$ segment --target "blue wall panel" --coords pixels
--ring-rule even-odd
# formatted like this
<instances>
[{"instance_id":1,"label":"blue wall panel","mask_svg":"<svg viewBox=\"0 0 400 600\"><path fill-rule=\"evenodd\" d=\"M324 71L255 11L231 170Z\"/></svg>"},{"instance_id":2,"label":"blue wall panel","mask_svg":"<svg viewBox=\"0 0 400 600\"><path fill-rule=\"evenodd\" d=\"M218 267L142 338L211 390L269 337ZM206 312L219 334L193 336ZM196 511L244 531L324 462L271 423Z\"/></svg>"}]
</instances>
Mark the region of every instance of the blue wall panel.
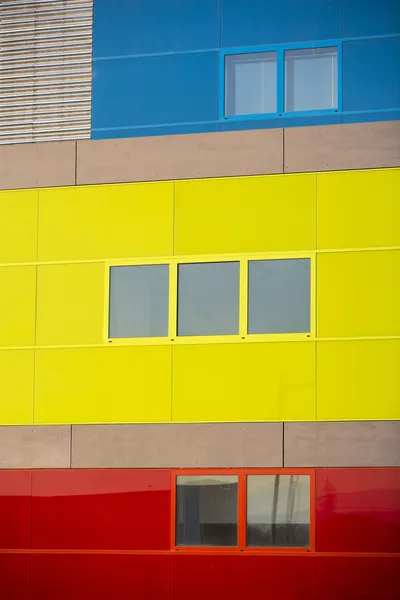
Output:
<instances>
[{"instance_id":1,"label":"blue wall panel","mask_svg":"<svg viewBox=\"0 0 400 600\"><path fill-rule=\"evenodd\" d=\"M120 127L200 121L210 121L218 119L219 89L219 52L179 55L170 55L154 57L98 61L94 63L92 99L92 128Z\"/></svg>"},{"instance_id":2,"label":"blue wall panel","mask_svg":"<svg viewBox=\"0 0 400 600\"><path fill-rule=\"evenodd\" d=\"M395 108L400 108L400 37L348 42L343 43L343 111L372 110Z\"/></svg>"},{"instance_id":3,"label":"blue wall panel","mask_svg":"<svg viewBox=\"0 0 400 600\"><path fill-rule=\"evenodd\" d=\"M155 136L187 134L204 133L215 132L219 131L219 124L205 124L203 125L182 125L172 126L124 129L111 130L105 131L94 131L92 134L92 139L111 139Z\"/></svg>"},{"instance_id":4,"label":"blue wall panel","mask_svg":"<svg viewBox=\"0 0 400 600\"><path fill-rule=\"evenodd\" d=\"M227 47L259 45L273 43L333 39L342 37L342 0L222 0L222 46Z\"/></svg>"},{"instance_id":5,"label":"blue wall panel","mask_svg":"<svg viewBox=\"0 0 400 600\"><path fill-rule=\"evenodd\" d=\"M344 37L355 37L381 35L400 33L400 0L344 0Z\"/></svg>"},{"instance_id":6,"label":"blue wall panel","mask_svg":"<svg viewBox=\"0 0 400 600\"><path fill-rule=\"evenodd\" d=\"M400 109L396 111L379 112L344 115L343 118L343 123L352 123L384 121L389 121L400 120Z\"/></svg>"},{"instance_id":7,"label":"blue wall panel","mask_svg":"<svg viewBox=\"0 0 400 600\"><path fill-rule=\"evenodd\" d=\"M130 55L175 51L217 48L220 43L220 0L95 0L94 7L94 26L93 53L95 57Z\"/></svg>"}]
</instances>

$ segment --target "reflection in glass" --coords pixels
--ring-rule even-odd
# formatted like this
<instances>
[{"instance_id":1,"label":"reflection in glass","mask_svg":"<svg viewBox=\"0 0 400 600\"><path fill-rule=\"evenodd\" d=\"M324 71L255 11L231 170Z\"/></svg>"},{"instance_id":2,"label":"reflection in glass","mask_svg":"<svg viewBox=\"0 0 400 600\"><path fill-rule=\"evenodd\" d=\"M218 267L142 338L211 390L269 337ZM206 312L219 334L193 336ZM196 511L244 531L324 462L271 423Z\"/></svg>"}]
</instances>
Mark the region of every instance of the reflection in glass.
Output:
<instances>
[{"instance_id":1,"label":"reflection in glass","mask_svg":"<svg viewBox=\"0 0 400 600\"><path fill-rule=\"evenodd\" d=\"M256 334L299 333L306 333L310 331L310 259L285 259L283 260L269 260L249 261L248 288L248 334Z\"/></svg>"},{"instance_id":2,"label":"reflection in glass","mask_svg":"<svg viewBox=\"0 0 400 600\"><path fill-rule=\"evenodd\" d=\"M247 477L247 546L252 547L308 547L310 543L310 478L306 475L252 475Z\"/></svg>"},{"instance_id":3,"label":"reflection in glass","mask_svg":"<svg viewBox=\"0 0 400 600\"><path fill-rule=\"evenodd\" d=\"M324 48L313 48L285 51L285 111L301 111L334 109L338 107L338 91L337 87L338 77L337 67L338 57L337 47L326 47Z\"/></svg>"},{"instance_id":4,"label":"reflection in glass","mask_svg":"<svg viewBox=\"0 0 400 600\"><path fill-rule=\"evenodd\" d=\"M238 476L206 476L178 476L176 492L176 546L237 546L238 486Z\"/></svg>"},{"instance_id":5,"label":"reflection in glass","mask_svg":"<svg viewBox=\"0 0 400 600\"><path fill-rule=\"evenodd\" d=\"M225 60L225 112L226 116L268 113L275 113L277 109L277 71L276 52L262 52L231 55L226 55Z\"/></svg>"},{"instance_id":6,"label":"reflection in glass","mask_svg":"<svg viewBox=\"0 0 400 600\"><path fill-rule=\"evenodd\" d=\"M138 266L120 266L111 268L110 279L109 338L164 337L168 335L169 265L140 265Z\"/></svg>"},{"instance_id":7,"label":"reflection in glass","mask_svg":"<svg viewBox=\"0 0 400 600\"><path fill-rule=\"evenodd\" d=\"M180 264L178 268L178 335L183 336L216 335L238 334L239 322L239 262L216 262L207 263Z\"/></svg>"}]
</instances>

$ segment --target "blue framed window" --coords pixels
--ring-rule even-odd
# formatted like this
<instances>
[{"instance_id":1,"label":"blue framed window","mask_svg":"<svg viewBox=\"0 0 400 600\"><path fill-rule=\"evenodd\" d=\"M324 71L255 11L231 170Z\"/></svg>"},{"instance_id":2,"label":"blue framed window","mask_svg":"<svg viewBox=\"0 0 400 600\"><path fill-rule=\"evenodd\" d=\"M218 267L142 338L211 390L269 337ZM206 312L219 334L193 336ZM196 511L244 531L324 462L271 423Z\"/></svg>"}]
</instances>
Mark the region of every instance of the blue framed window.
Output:
<instances>
[{"instance_id":1,"label":"blue framed window","mask_svg":"<svg viewBox=\"0 0 400 600\"><path fill-rule=\"evenodd\" d=\"M312 115L341 111L341 43L336 40L322 43L246 48L224 50L221 54L221 119L238 119L254 118L255 114L262 118L275 118L281 116L297 116L301 114Z\"/></svg>"}]
</instances>

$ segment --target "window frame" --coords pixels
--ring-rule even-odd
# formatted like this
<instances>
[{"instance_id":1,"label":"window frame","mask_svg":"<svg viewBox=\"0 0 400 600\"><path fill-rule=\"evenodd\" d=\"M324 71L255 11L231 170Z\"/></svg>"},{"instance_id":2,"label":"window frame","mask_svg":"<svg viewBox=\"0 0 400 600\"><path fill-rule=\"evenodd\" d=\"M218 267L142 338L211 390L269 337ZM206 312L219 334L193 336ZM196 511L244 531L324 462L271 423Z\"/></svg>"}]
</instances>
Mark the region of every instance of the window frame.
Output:
<instances>
[{"instance_id":1,"label":"window frame","mask_svg":"<svg viewBox=\"0 0 400 600\"><path fill-rule=\"evenodd\" d=\"M220 56L220 83L219 106L219 119L222 121L233 121L264 120L304 117L311 117L341 114L343 104L342 99L343 95L342 91L343 75L342 44L342 40L326 40L319 42L310 42L286 44L280 44L260 46L255 46L221 49ZM301 111L285 111L285 51L292 50L305 50L326 47L337 47L337 78L338 106L334 109L313 110ZM277 60L277 96L276 101L277 111L274 113L255 113L243 115L225 115L225 95L226 91L225 78L225 56L256 53L262 52L276 52Z\"/></svg>"},{"instance_id":2,"label":"window frame","mask_svg":"<svg viewBox=\"0 0 400 600\"><path fill-rule=\"evenodd\" d=\"M278 554L303 555L315 552L315 522L316 516L315 511L316 507L315 500L315 469L299 468L230 468L228 469L177 469L171 470L171 506L170 547L172 551L181 554ZM310 544L307 548L291 547L246 547L247 529L247 477L250 475L306 475L310 477ZM177 476L185 476L216 475L220 476L227 475L238 477L238 504L237 527L238 541L237 546L176 546L176 520L177 514L176 497Z\"/></svg>"},{"instance_id":3,"label":"window frame","mask_svg":"<svg viewBox=\"0 0 400 600\"><path fill-rule=\"evenodd\" d=\"M106 345L120 346L145 345L178 345L224 343L248 343L264 341L269 342L296 341L315 341L316 334L316 252L282 252L278 253L187 256L171 257L159 257L148 259L118 260L107 262L105 266L105 294L103 328L103 338ZM310 331L305 333L276 333L248 334L248 281L249 261L300 259L310 259ZM178 314L178 265L182 264L200 263L228 262L239 262L239 334L187 336L177 336ZM110 273L112 267L124 266L165 265L169 265L169 300L168 323L168 337L118 338L109 338L110 287Z\"/></svg>"}]
</instances>

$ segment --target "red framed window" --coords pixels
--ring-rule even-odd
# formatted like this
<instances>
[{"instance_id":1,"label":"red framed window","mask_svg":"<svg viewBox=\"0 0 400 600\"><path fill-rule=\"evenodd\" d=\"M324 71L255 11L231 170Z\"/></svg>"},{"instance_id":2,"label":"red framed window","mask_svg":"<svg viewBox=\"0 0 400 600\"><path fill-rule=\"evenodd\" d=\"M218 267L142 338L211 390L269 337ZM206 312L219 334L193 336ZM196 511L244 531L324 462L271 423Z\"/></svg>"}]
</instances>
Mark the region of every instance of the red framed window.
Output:
<instances>
[{"instance_id":1,"label":"red framed window","mask_svg":"<svg viewBox=\"0 0 400 600\"><path fill-rule=\"evenodd\" d=\"M181 552L189 551L226 552L310 552L314 550L315 480L314 471L305 469L185 469L172 471L172 486L171 544L173 550Z\"/></svg>"}]
</instances>

